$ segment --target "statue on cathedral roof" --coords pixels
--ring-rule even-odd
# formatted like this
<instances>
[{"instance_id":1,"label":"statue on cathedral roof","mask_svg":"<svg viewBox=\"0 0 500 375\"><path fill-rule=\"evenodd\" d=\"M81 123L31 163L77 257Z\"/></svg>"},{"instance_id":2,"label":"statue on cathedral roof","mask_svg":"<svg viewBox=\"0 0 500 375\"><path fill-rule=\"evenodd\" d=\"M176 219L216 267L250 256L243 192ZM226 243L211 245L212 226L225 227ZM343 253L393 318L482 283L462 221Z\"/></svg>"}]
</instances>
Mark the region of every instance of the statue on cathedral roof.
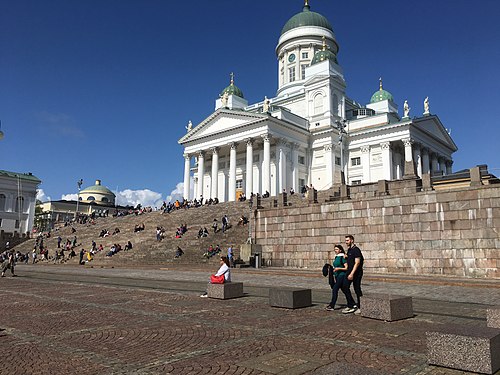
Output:
<instances>
[{"instance_id":1,"label":"statue on cathedral roof","mask_svg":"<svg viewBox=\"0 0 500 375\"><path fill-rule=\"evenodd\" d=\"M263 111L264 113L268 113L270 109L270 100L266 97L268 96L265 96L263 104Z\"/></svg>"},{"instance_id":2,"label":"statue on cathedral roof","mask_svg":"<svg viewBox=\"0 0 500 375\"><path fill-rule=\"evenodd\" d=\"M427 96L424 101L424 113L422 114L427 115L431 114L430 113L429 106L429 99Z\"/></svg>"},{"instance_id":3,"label":"statue on cathedral roof","mask_svg":"<svg viewBox=\"0 0 500 375\"><path fill-rule=\"evenodd\" d=\"M405 100L404 105L404 116L405 118L409 117L410 109L411 109L408 104L408 102L409 101Z\"/></svg>"},{"instance_id":4,"label":"statue on cathedral roof","mask_svg":"<svg viewBox=\"0 0 500 375\"><path fill-rule=\"evenodd\" d=\"M187 132L190 132L192 129L192 125L193 125L191 121L189 121L187 126L184 127L186 128Z\"/></svg>"},{"instance_id":5,"label":"statue on cathedral roof","mask_svg":"<svg viewBox=\"0 0 500 375\"><path fill-rule=\"evenodd\" d=\"M227 107L228 103L228 99L229 95L227 91L223 91L225 92L220 96L221 100L222 107Z\"/></svg>"}]
</instances>

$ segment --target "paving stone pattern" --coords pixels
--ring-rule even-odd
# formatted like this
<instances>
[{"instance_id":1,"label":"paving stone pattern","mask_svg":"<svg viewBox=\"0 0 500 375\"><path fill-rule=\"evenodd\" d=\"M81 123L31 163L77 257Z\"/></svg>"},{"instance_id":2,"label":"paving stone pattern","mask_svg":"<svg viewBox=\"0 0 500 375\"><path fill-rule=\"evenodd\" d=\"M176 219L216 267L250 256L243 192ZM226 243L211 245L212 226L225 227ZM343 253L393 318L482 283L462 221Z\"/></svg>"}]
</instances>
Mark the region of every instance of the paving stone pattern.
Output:
<instances>
[{"instance_id":1,"label":"paving stone pattern","mask_svg":"<svg viewBox=\"0 0 500 375\"><path fill-rule=\"evenodd\" d=\"M486 308L499 303L496 289L479 286L461 289L462 302L455 302L453 289L436 294L436 299L415 298L415 318L390 323L324 310L331 294L324 280L307 274L287 275L269 271L252 272L234 269L233 280L245 282L245 297L226 301L198 298L209 275L205 272L170 270L85 269L74 267L42 267L34 266L18 266L19 278L5 277L0 282L4 295L1 315L0 348L2 355L1 374L274 374L408 374L457 375L465 372L427 365L425 332L438 325L451 322L471 326L486 326ZM269 287L288 286L292 279L313 289L313 307L294 310L271 308L268 303ZM366 284L366 291L381 289L390 290L396 283L372 281ZM493 299L489 305L471 301L488 295ZM419 286L407 284L407 290L415 292ZM419 285L423 288L433 289L433 285Z\"/></svg>"}]
</instances>

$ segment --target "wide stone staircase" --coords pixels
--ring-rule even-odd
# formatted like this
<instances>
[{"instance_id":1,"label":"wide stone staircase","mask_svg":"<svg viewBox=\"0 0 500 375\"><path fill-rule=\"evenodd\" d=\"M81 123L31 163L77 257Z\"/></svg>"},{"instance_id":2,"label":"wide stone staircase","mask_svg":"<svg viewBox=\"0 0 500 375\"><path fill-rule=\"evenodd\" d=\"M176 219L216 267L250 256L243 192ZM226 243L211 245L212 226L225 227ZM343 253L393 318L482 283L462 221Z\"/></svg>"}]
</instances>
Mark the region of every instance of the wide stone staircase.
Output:
<instances>
[{"instance_id":1,"label":"wide stone staircase","mask_svg":"<svg viewBox=\"0 0 500 375\"><path fill-rule=\"evenodd\" d=\"M77 235L77 245L74 250L78 254L81 249L90 250L93 239L98 245L103 244L104 250L95 255L93 260L86 265L98 266L165 265L180 264L188 266L205 266L213 268L219 265L218 256L208 259L202 256L208 249L210 245L219 245L222 250L222 254L227 254L227 248L231 245L234 251L235 257L239 258L239 246L248 240L248 226L237 226L238 220L242 215L249 217L250 213L248 202L227 202L215 205L176 210L168 214L160 211L120 217L97 218L95 224L72 224L77 231L73 234L71 227L65 227L52 231L51 238L44 238L44 246L49 248L49 257L54 256L57 248L57 236L62 237L62 246L67 239L72 240ZM111 257L105 256L113 244L119 244L124 248L127 241L131 241L134 249L127 251L123 250ZM14 248L24 253L31 252L35 244L35 240L31 239ZM180 238L175 238L175 233L180 224L187 224L189 230ZM160 241L156 241L156 230L157 226L165 227L165 238ZM231 227L223 234L222 229L222 218L224 214L228 216ZM115 228L120 228L120 233L102 238L98 237L102 229L106 229L112 234ZM199 227L206 227L209 233L208 237L197 238ZM184 255L178 259L174 257L178 246L184 251ZM212 227L214 218L218 221L219 231L214 233ZM145 230L135 233L135 225L145 225ZM77 264L79 256L67 262Z\"/></svg>"}]
</instances>

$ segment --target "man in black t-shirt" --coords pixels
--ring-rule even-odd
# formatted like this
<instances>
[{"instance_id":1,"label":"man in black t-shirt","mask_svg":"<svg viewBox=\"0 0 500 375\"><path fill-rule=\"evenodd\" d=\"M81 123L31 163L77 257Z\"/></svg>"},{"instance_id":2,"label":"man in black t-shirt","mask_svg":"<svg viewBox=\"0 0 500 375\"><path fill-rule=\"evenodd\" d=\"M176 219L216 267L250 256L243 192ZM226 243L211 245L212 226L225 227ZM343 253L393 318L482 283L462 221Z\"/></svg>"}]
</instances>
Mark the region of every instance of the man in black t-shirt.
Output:
<instances>
[{"instance_id":1,"label":"man in black t-shirt","mask_svg":"<svg viewBox=\"0 0 500 375\"><path fill-rule=\"evenodd\" d=\"M347 253L347 276L342 287L342 290L346 297L348 307L341 312L346 313L352 313L359 309L360 305L360 298L363 294L361 288L361 281L363 274L363 266L364 258L361 251L354 243L354 237L348 234L345 238L345 242L348 248ZM357 297L357 305L351 294L350 288L351 282Z\"/></svg>"}]
</instances>

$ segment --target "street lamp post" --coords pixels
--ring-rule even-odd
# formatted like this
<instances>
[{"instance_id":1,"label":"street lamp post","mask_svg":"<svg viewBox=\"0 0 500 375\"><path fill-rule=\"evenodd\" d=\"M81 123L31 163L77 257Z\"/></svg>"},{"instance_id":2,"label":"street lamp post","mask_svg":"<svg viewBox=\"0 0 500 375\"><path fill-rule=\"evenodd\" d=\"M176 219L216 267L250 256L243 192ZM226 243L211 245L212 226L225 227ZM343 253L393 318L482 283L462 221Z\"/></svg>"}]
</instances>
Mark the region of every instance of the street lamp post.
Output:
<instances>
[{"instance_id":1,"label":"street lamp post","mask_svg":"<svg viewBox=\"0 0 500 375\"><path fill-rule=\"evenodd\" d=\"M346 184L345 178L344 165L345 165L344 160L343 152L344 150L344 146L343 141L344 135L347 135L347 131L345 130L347 126L347 121L344 119L340 120L335 121L336 127L339 133L339 136L338 141L340 146L341 160L341 181L342 185Z\"/></svg>"},{"instance_id":2,"label":"street lamp post","mask_svg":"<svg viewBox=\"0 0 500 375\"><path fill-rule=\"evenodd\" d=\"M79 196L82 184L83 184L83 179L79 179L81 180L77 181L78 191L77 198L77 202L75 216L75 220L78 216L79 202Z\"/></svg>"},{"instance_id":3,"label":"street lamp post","mask_svg":"<svg viewBox=\"0 0 500 375\"><path fill-rule=\"evenodd\" d=\"M248 237L247 242L248 244L252 244L252 215L253 217L252 213L253 201L254 197L250 197L249 202L249 209L248 228Z\"/></svg>"}]
</instances>

